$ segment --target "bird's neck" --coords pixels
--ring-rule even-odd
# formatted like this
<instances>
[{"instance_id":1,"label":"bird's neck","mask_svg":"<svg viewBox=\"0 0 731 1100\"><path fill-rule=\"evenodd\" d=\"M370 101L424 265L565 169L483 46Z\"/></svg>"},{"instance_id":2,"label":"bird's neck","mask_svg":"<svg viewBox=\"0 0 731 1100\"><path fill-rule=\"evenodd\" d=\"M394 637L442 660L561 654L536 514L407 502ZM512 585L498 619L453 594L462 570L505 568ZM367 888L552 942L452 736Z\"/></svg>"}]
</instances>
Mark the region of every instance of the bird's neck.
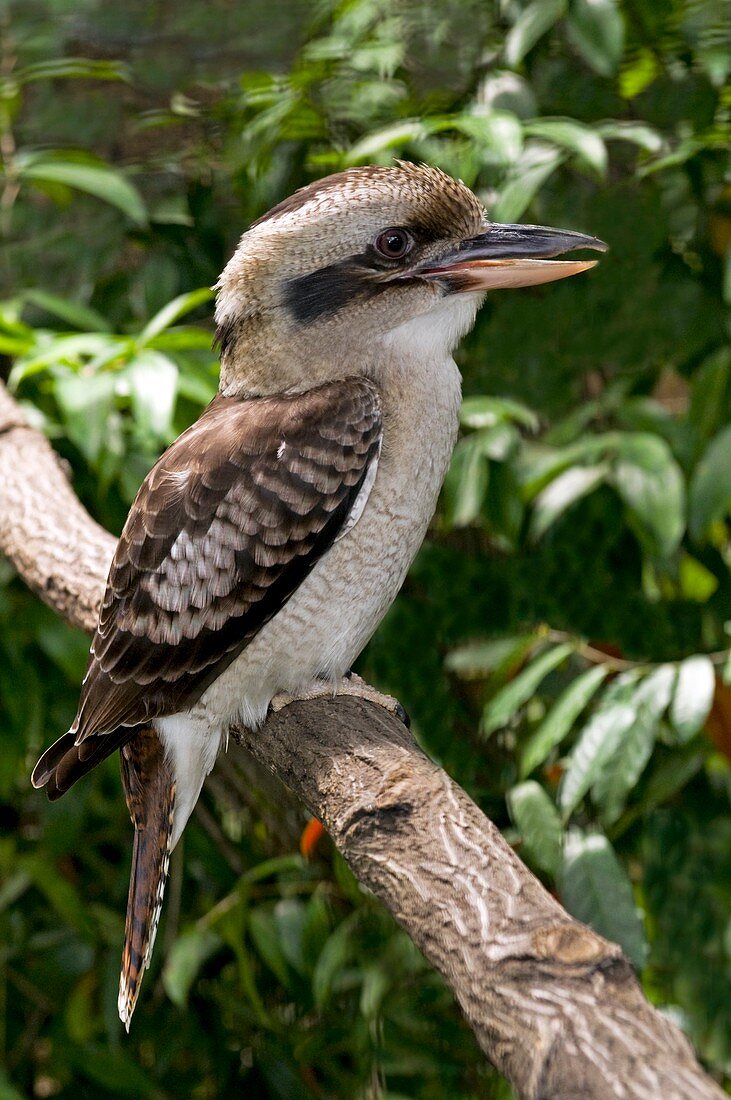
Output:
<instances>
[{"instance_id":1,"label":"bird's neck","mask_svg":"<svg viewBox=\"0 0 731 1100\"><path fill-rule=\"evenodd\" d=\"M461 377L452 356L452 348L456 341L444 323L452 323L454 319L436 312L424 317L417 318L396 329L381 343L379 361L373 364L373 375L382 395L384 417L383 464L398 466L397 480L409 496L414 491L429 498L427 505L431 516L456 441L461 394ZM468 308L459 322L461 335L463 321L468 326L475 311Z\"/></svg>"},{"instance_id":2,"label":"bird's neck","mask_svg":"<svg viewBox=\"0 0 731 1100\"><path fill-rule=\"evenodd\" d=\"M381 333L374 331L375 325L334 326L330 328L289 327L275 315L250 314L240 319L222 355L219 390L225 396L244 396L249 397L301 392L328 382L355 376L371 378L382 390L400 386L405 375L439 367L448 361L462 336L471 328L483 294L462 294L446 297L433 308ZM408 392L403 395L408 404Z\"/></svg>"}]
</instances>

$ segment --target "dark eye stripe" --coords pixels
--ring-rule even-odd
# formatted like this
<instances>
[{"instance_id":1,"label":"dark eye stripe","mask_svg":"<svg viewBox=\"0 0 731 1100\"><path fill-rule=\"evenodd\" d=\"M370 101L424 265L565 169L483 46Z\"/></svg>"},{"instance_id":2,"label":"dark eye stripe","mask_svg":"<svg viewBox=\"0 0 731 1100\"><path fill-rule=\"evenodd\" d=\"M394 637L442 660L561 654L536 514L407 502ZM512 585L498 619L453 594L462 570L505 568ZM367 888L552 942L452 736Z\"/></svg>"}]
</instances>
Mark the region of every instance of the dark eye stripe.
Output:
<instances>
[{"instance_id":1,"label":"dark eye stripe","mask_svg":"<svg viewBox=\"0 0 731 1100\"><path fill-rule=\"evenodd\" d=\"M373 297L380 289L379 284L368 278L368 269L354 264L354 258L315 271L288 281L285 290L285 303L296 320L306 326L328 315L333 315L353 300Z\"/></svg>"},{"instance_id":2,"label":"dark eye stripe","mask_svg":"<svg viewBox=\"0 0 731 1100\"><path fill-rule=\"evenodd\" d=\"M307 325L327 316L331 316L356 299L362 301L373 297L389 285L373 279L374 274L393 271L397 258L386 257L378 251L375 242L366 247L362 253L290 280L285 285L285 304L297 322ZM405 232L410 238L409 256L418 247L428 244L437 239L437 235L428 227L411 225L381 232Z\"/></svg>"}]
</instances>

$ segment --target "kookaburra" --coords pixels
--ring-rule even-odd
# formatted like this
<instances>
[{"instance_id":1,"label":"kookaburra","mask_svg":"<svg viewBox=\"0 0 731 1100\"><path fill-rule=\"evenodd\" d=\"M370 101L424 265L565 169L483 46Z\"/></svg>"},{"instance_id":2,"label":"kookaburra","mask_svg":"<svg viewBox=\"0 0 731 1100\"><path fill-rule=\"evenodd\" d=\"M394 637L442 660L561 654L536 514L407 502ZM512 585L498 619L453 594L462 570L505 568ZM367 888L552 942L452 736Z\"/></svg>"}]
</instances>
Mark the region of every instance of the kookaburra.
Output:
<instances>
[{"instance_id":1,"label":"kookaburra","mask_svg":"<svg viewBox=\"0 0 731 1100\"><path fill-rule=\"evenodd\" d=\"M258 728L276 694L302 695L327 685L334 693L397 594L430 522L457 435L461 379L451 353L472 324L487 290L547 283L593 267L592 261L551 259L576 248L605 249L600 240L577 233L532 226L490 224L480 201L467 187L432 167L403 164L352 169L309 185L275 207L245 232L217 287L216 321L221 360L219 392L198 420L169 447L146 477L127 517L112 563L76 717L69 731L44 753L32 775L53 800L113 751L121 748L123 785L135 832L119 999L120 1018L129 1027L142 975L151 955L169 860L233 722Z\"/></svg>"}]
</instances>

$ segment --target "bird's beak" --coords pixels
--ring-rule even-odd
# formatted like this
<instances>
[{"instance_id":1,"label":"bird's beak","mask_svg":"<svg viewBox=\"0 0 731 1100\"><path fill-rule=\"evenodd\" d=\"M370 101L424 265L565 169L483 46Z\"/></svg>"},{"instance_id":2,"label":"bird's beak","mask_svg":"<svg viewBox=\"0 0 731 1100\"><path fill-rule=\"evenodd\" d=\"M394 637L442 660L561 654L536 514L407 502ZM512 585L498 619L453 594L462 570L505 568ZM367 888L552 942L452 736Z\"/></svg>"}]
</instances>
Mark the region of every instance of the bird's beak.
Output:
<instances>
[{"instance_id":1,"label":"bird's beak","mask_svg":"<svg viewBox=\"0 0 731 1100\"><path fill-rule=\"evenodd\" d=\"M609 247L599 239L576 232L531 225L493 224L486 232L461 242L456 249L440 259L413 271L410 275L445 284L451 291L474 291L531 286L556 281L595 267L597 260L557 260L553 258L578 249L588 249L603 252Z\"/></svg>"}]
</instances>

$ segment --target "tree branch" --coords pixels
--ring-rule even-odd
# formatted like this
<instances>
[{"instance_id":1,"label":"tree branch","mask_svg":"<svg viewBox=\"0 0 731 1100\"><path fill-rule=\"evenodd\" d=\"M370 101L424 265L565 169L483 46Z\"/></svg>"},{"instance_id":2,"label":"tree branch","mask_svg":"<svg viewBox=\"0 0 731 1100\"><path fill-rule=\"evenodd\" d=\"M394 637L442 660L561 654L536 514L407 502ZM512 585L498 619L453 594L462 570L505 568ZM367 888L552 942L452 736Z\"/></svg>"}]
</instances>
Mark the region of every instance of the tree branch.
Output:
<instances>
[{"instance_id":1,"label":"tree branch","mask_svg":"<svg viewBox=\"0 0 731 1100\"><path fill-rule=\"evenodd\" d=\"M622 951L570 917L520 861L492 823L452 780L423 754L401 723L371 702L350 698L294 702L271 717L258 733L236 728L232 733L254 757L274 771L324 824L361 882L383 902L449 984L488 1058L509 1078L522 1100L709 1100L725 1095L701 1070L684 1035L647 1002ZM82 509L48 441L26 424L17 405L0 385L0 548L35 592L69 622L92 631L115 541Z\"/></svg>"}]
</instances>

